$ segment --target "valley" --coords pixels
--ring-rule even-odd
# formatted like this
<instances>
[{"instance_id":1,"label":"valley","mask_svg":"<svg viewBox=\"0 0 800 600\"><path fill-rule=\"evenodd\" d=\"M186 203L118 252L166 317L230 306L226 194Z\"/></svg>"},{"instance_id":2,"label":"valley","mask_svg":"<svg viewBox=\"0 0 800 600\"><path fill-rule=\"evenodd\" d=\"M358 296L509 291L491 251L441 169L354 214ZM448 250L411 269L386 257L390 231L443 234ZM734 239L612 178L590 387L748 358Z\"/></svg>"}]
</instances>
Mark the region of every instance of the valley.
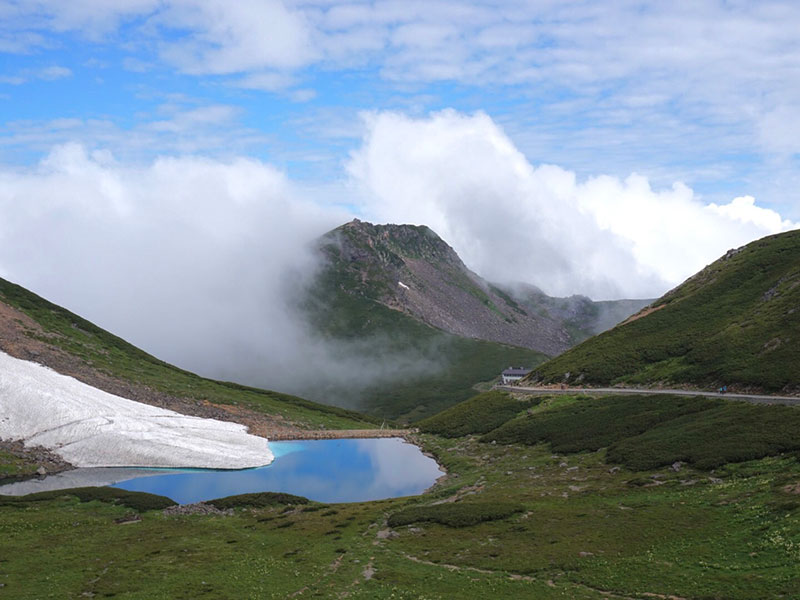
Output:
<instances>
[{"instance_id":1,"label":"valley","mask_svg":"<svg viewBox=\"0 0 800 600\"><path fill-rule=\"evenodd\" d=\"M456 370L467 400L431 388L428 395L403 405L403 394L383 387L382 400L412 423L403 430L392 429L376 409L372 417L274 392L205 379L163 363L75 315L9 283L0 281L5 319L1 350L59 369L86 383L128 393L132 398L244 424L251 433L276 439L403 436L436 460L446 474L423 494L362 502L317 502L287 491L252 492L180 505L167 496L105 487L85 487L0 497L0 533L8 556L0 561L0 584L4 597L253 598L452 598L456 597L756 599L800 597L798 569L800 532L800 402L791 383L768 395L769 387L737 384L732 371L720 370L715 379L602 379L581 361L569 377L554 375L577 357L601 357L604 363L634 369L638 340L608 343L631 331L661 335L661 318L682 305L705 316L705 336L728 335L737 313L730 301L721 321L698 289L734 278L735 298L757 298L756 307L779 296L791 297L796 236L763 240L736 253L747 260L751 253L789 252L784 266L769 257L769 275L747 288L756 260L711 267L632 318L538 366L520 384L476 394L476 373ZM382 329L396 333L391 342L410 347L429 336L455 335L417 321L398 308L389 308L352 282L339 288L325 308L305 306L328 316L329 334L342 336L359 322L356 337ZM46 453L7 444L0 454L0 474L9 481L40 476ZM748 338L760 340L775 326L771 317L751 323ZM670 343L689 349L697 338L676 329ZM791 352L786 362L773 362L770 372L793 376ZM783 335L792 340L793 320L783 321ZM35 565L47 565L41 577L29 576ZM727 393L712 391L721 381L730 381ZM496 342L468 340L477 349ZM330 312L339 302L352 310ZM48 462L45 473L64 468ZM476 350L475 361L488 355Z\"/></svg>"},{"instance_id":2,"label":"valley","mask_svg":"<svg viewBox=\"0 0 800 600\"><path fill-rule=\"evenodd\" d=\"M584 398L562 396L537 399L534 405L502 394L490 402L492 415L505 410L499 430L520 419L547 425L545 439L490 439L482 420L457 432L419 433L415 440L447 469L448 476L424 496L364 503L322 504L261 494L211 502L209 510L179 513L143 496L119 497L63 492L40 498L2 498L0 530L11 558L0 565L4 597L77 596L260 598L310 597L398 598L505 597L542 598L731 598L795 597L800 585L796 568L800 515L797 487L800 476L796 452L787 447L710 468L665 457L661 464L645 465L612 458L610 450L634 442L643 425L623 425L600 441L563 412L578 409L584 423L596 423L602 404L587 412L580 408ZM649 424L652 432L681 417L664 413ZM30 578L31 565L48 564L46 576ZM705 410L735 410L736 403L718 401ZM467 406L445 419L452 423L472 413ZM676 409L691 408L692 399L670 401ZM745 452L761 443L752 438L739 446ZM696 437L688 447L702 449L707 439ZM716 428L721 445L728 432L724 425ZM610 407L620 401L613 398L603 401ZM762 406L765 416L775 409Z\"/></svg>"}]
</instances>

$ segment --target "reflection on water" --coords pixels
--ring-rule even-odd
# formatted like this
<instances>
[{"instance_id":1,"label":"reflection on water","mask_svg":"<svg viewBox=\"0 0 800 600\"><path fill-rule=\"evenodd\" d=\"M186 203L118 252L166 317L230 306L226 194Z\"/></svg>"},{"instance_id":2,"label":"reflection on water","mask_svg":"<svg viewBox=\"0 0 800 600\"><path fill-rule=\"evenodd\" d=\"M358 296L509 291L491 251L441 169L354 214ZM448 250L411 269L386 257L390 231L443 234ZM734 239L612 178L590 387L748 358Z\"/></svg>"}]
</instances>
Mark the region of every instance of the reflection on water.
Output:
<instances>
[{"instance_id":1,"label":"reflection on water","mask_svg":"<svg viewBox=\"0 0 800 600\"><path fill-rule=\"evenodd\" d=\"M384 439L354 439L277 442L269 443L275 459L269 466L237 471L180 471L138 478L118 483L113 487L168 496L181 504L197 502L237 494L265 491L284 492L299 495L319 502L350 502L380 499L418 494L431 486L442 473L434 460L422 454L419 448L396 438Z\"/></svg>"}]
</instances>

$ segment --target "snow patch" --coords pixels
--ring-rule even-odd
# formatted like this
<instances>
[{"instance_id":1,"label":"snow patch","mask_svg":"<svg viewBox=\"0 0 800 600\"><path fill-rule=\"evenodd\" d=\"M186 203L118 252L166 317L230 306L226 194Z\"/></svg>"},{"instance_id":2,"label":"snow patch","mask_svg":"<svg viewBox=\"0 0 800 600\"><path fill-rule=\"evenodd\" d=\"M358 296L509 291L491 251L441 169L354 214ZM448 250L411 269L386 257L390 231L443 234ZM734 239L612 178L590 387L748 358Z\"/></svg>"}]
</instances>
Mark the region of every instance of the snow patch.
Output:
<instances>
[{"instance_id":1,"label":"snow patch","mask_svg":"<svg viewBox=\"0 0 800 600\"><path fill-rule=\"evenodd\" d=\"M398 281L398 285L403 288L407 290L410 289L409 286L408 286L402 282Z\"/></svg>"},{"instance_id":2,"label":"snow patch","mask_svg":"<svg viewBox=\"0 0 800 600\"><path fill-rule=\"evenodd\" d=\"M176 412L136 402L105 392L33 362L17 359L0 351L0 439L22 439L26 445L41 445L58 454L77 467L172 467L235 469L263 466L272 462L273 456L266 439L248 434L245 425L182 415Z\"/></svg>"}]
</instances>

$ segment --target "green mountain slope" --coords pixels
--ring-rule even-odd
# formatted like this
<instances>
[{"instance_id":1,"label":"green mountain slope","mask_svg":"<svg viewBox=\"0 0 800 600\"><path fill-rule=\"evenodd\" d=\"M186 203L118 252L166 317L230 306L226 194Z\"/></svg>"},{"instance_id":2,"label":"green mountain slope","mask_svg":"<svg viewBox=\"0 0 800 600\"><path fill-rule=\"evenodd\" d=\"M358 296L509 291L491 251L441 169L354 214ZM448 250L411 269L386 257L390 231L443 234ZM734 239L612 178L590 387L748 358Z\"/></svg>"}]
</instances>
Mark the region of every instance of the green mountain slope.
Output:
<instances>
[{"instance_id":1,"label":"green mountain slope","mask_svg":"<svg viewBox=\"0 0 800 600\"><path fill-rule=\"evenodd\" d=\"M364 297L409 316L425 324L458 336L502 343L532 349L552 356L628 317L649 302L641 300L595 302L585 297L553 298L530 285L517 285L512 288L489 283L467 268L453 249L428 227L408 225L374 225L356 219L333 230L320 239L319 248L325 264L324 271L327 280L352 295Z\"/></svg>"},{"instance_id":2,"label":"green mountain slope","mask_svg":"<svg viewBox=\"0 0 800 600\"><path fill-rule=\"evenodd\" d=\"M647 301L594 302L585 297L551 298L532 286L518 286L511 291L487 282L467 268L452 248L428 227L408 225L375 225L356 220L330 231L317 242L322 265L302 303L312 330L330 341L340 342L342 354L363 358L363 370L381 371L375 365L375 356L385 357L384 364L408 366L376 374L374 381L359 389L356 376L347 386L316 382L299 393L316 399L355 406L364 411L384 417L412 421L429 416L474 394L473 385L491 380L510 364L530 367L632 314Z\"/></svg>"},{"instance_id":3,"label":"green mountain slope","mask_svg":"<svg viewBox=\"0 0 800 600\"><path fill-rule=\"evenodd\" d=\"M34 361L106 391L134 400L166 407L180 412L243 422L259 432L273 434L283 429L310 428L357 428L370 426L371 419L354 412L319 404L291 395L207 379L165 363L75 314L44 299L20 286L0 278L0 350L18 358Z\"/></svg>"},{"instance_id":4,"label":"green mountain slope","mask_svg":"<svg viewBox=\"0 0 800 600\"><path fill-rule=\"evenodd\" d=\"M490 381L511 364L532 366L546 360L546 355L529 349L453 335L420 322L410 316L387 307L365 295L355 292L350 273L326 268L318 277L310 293L307 309L314 328L323 336L341 343L346 352L369 360L379 353L387 362L400 361L409 364L406 375L379 377L360 391L348 386L339 387L334 383L309 391L310 396L331 399L344 398L350 402L356 394L359 409L386 418L413 421L433 414L474 395L476 383Z\"/></svg>"},{"instance_id":5,"label":"green mountain slope","mask_svg":"<svg viewBox=\"0 0 800 600\"><path fill-rule=\"evenodd\" d=\"M706 387L727 386L734 389L795 392L800 386L800 232L794 231L765 238L728 253L624 323L583 343L535 369L530 382L563 382L601 385L616 384L691 384Z\"/></svg>"}]
</instances>

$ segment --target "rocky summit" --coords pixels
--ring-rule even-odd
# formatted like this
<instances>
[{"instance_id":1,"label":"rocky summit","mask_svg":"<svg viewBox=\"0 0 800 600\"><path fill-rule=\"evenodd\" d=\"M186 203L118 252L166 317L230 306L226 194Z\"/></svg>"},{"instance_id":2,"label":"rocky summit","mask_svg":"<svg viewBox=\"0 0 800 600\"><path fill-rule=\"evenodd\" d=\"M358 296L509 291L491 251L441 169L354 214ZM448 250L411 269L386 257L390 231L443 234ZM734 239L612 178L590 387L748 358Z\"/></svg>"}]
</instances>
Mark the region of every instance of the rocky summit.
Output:
<instances>
[{"instance_id":1,"label":"rocky summit","mask_svg":"<svg viewBox=\"0 0 800 600\"><path fill-rule=\"evenodd\" d=\"M320 279L340 293L372 300L433 327L458 336L502 343L532 349L550 355L556 355L588 337L616 324L647 304L648 300L624 300L609 302L595 302L585 297L553 298L531 285L500 286L490 283L469 269L450 246L428 227L411 225L375 225L356 219L324 235L318 243L326 264Z\"/></svg>"}]
</instances>

